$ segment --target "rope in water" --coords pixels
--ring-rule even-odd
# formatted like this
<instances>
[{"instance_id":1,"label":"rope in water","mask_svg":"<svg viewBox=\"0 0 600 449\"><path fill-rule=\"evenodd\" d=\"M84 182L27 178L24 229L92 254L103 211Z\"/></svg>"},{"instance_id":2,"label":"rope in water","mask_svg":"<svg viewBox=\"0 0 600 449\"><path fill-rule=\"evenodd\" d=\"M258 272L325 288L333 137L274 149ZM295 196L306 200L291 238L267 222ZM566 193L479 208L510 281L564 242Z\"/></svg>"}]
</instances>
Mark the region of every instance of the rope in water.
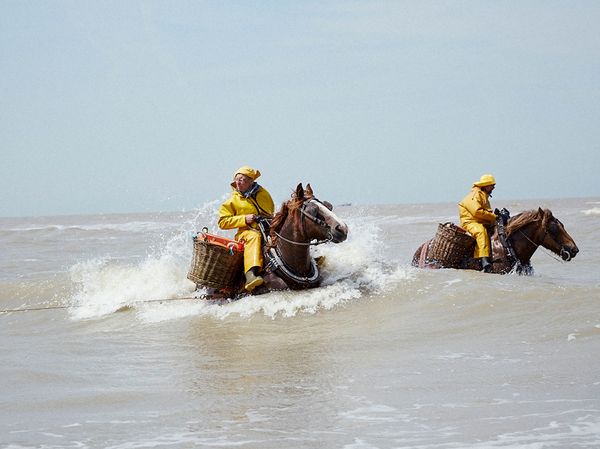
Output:
<instances>
[{"instance_id":1,"label":"rope in water","mask_svg":"<svg viewBox=\"0 0 600 449\"><path fill-rule=\"evenodd\" d=\"M40 311L47 310L54 310L74 308L78 306L48 306L40 307L20 308L8 309L0 310L0 314L3 314L17 312ZM186 300L201 299L201 298L190 296L185 297L169 298L142 300L133 301L135 302L127 304L123 306L136 305L134 304L147 303L158 302L173 301Z\"/></svg>"}]
</instances>

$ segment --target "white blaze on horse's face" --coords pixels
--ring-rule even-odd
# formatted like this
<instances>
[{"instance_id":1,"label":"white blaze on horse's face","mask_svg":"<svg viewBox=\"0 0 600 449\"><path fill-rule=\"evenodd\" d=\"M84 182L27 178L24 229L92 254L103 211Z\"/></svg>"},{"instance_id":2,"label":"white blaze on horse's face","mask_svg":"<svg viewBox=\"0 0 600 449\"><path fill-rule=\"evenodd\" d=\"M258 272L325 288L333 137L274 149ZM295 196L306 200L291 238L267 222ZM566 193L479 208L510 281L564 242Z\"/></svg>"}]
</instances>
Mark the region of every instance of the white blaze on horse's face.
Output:
<instances>
[{"instance_id":1,"label":"white blaze on horse's face","mask_svg":"<svg viewBox=\"0 0 600 449\"><path fill-rule=\"evenodd\" d=\"M319 210L319 214L322 218L325 223L329 226L333 242L338 243L343 242L347 237L348 232L348 228L346 224L331 210L318 200L313 203L316 204Z\"/></svg>"}]
</instances>

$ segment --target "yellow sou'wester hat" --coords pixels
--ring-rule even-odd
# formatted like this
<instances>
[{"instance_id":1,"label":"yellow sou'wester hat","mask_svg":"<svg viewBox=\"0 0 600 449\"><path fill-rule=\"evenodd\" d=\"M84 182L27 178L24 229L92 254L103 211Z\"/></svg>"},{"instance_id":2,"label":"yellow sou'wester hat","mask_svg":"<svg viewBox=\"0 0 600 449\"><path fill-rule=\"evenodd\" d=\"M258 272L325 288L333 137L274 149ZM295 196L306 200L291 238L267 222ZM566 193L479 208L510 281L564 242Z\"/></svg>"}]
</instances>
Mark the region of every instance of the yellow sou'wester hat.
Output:
<instances>
[{"instance_id":1,"label":"yellow sou'wester hat","mask_svg":"<svg viewBox=\"0 0 600 449\"><path fill-rule=\"evenodd\" d=\"M478 181L473 184L474 186L483 187L493 185L497 184L496 183L494 176L490 174L485 174L481 176L479 181Z\"/></svg>"},{"instance_id":2,"label":"yellow sou'wester hat","mask_svg":"<svg viewBox=\"0 0 600 449\"><path fill-rule=\"evenodd\" d=\"M261 175L260 171L252 168L248 166L244 166L240 168L234 173L234 179L237 174L242 174L247 176L254 180L255 180Z\"/></svg>"}]
</instances>

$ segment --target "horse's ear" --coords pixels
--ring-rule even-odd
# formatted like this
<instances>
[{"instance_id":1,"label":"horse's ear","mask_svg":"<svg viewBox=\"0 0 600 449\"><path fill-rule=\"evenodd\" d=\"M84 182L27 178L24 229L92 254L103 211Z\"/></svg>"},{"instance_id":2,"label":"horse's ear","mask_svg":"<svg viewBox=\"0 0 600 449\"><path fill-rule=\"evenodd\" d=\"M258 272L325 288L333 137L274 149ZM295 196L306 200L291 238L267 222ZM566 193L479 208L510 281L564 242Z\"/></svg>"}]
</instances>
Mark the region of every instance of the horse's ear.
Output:
<instances>
[{"instance_id":1,"label":"horse's ear","mask_svg":"<svg viewBox=\"0 0 600 449\"><path fill-rule=\"evenodd\" d=\"M538 209L538 213L539 215L542 219L542 228L546 228L548 222L552 217L552 216L551 212L547 209L542 209L540 206Z\"/></svg>"},{"instance_id":2,"label":"horse's ear","mask_svg":"<svg viewBox=\"0 0 600 449\"><path fill-rule=\"evenodd\" d=\"M296 199L301 200L303 200L305 195L305 192L303 188L302 183L299 183L296 188L295 195Z\"/></svg>"},{"instance_id":3,"label":"horse's ear","mask_svg":"<svg viewBox=\"0 0 600 449\"><path fill-rule=\"evenodd\" d=\"M307 198L311 198L314 196L312 188L310 184L311 183L308 183L305 190L305 195Z\"/></svg>"},{"instance_id":4,"label":"horse's ear","mask_svg":"<svg viewBox=\"0 0 600 449\"><path fill-rule=\"evenodd\" d=\"M542 208L540 207L538 207L537 215L537 219L541 219L543 224L544 221L544 212Z\"/></svg>"}]
</instances>

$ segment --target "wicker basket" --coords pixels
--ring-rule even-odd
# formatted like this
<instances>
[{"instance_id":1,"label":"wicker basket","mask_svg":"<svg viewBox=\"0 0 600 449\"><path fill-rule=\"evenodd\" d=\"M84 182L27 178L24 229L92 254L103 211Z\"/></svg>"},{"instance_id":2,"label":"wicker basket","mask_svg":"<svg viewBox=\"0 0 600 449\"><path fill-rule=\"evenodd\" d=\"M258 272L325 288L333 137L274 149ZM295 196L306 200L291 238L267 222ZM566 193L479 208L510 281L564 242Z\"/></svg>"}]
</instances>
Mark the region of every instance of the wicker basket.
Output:
<instances>
[{"instance_id":1,"label":"wicker basket","mask_svg":"<svg viewBox=\"0 0 600 449\"><path fill-rule=\"evenodd\" d=\"M474 238L468 234L465 230L452 223L448 222L443 224L439 223L437 233L431 244L428 254L428 259L432 259L440 262L444 267L453 268L460 268L464 259L468 257L472 257L476 242Z\"/></svg>"},{"instance_id":2,"label":"wicker basket","mask_svg":"<svg viewBox=\"0 0 600 449\"><path fill-rule=\"evenodd\" d=\"M191 267L189 272L187 278L199 285L220 289L233 286L240 277L243 271L243 245L238 242L202 232L198 236L194 238L194 247ZM228 245L222 243L225 240L232 242Z\"/></svg>"}]
</instances>

